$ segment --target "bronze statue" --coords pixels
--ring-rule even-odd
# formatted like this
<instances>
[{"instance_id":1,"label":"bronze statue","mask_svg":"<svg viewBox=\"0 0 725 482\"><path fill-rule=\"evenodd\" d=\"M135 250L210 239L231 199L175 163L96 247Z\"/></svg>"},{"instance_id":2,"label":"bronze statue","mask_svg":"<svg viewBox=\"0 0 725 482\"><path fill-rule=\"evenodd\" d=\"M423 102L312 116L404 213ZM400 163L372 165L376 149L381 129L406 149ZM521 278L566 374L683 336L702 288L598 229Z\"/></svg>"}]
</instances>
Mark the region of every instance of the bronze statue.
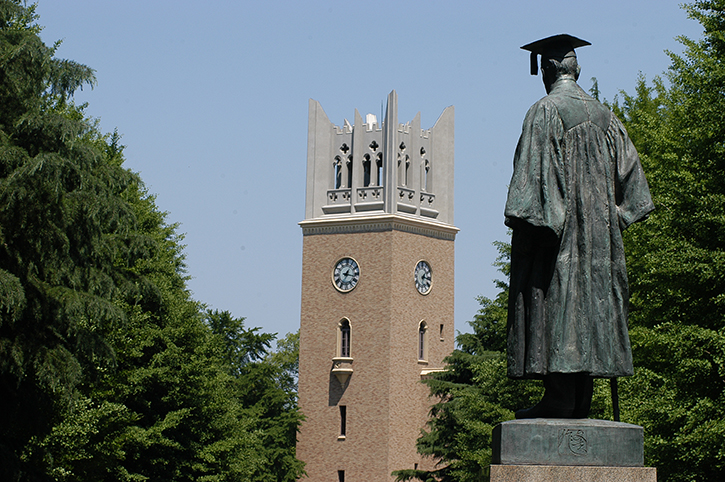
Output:
<instances>
[{"instance_id":1,"label":"bronze statue","mask_svg":"<svg viewBox=\"0 0 725 482\"><path fill-rule=\"evenodd\" d=\"M628 286L622 237L622 231L633 223L645 219L654 208L638 155L623 125L610 110L584 92L576 82L580 72L574 49L590 43L569 35L557 35L521 47L531 52L531 74L537 74L537 55L541 55L542 78L548 95L534 104L527 113L514 158L514 169L505 210L505 224L513 229L508 324L508 376L514 378L544 378L545 395L536 406L516 412L516 418L587 418L591 404L593 377L609 378L634 374L627 325Z\"/></svg>"}]
</instances>

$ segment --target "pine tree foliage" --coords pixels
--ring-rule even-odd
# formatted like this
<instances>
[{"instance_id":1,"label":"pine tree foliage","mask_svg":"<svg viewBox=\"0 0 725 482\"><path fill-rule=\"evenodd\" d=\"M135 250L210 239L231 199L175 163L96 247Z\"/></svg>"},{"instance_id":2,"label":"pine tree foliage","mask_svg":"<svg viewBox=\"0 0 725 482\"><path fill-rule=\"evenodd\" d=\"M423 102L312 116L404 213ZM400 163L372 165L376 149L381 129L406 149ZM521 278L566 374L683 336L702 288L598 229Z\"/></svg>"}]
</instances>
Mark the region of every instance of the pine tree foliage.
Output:
<instances>
[{"instance_id":1,"label":"pine tree foliage","mask_svg":"<svg viewBox=\"0 0 725 482\"><path fill-rule=\"evenodd\" d=\"M75 87L95 82L91 70L73 63L54 60L53 49L46 48L38 37L34 7L24 7L18 2L0 1L0 287L0 407L4 414L0 427L0 467L12 474L41 472L46 457L20 450L57 422L64 408L73 402L86 364L98 368L113 365L112 350L103 338L103 332L125 319L122 311L113 299L118 295L115 280L124 276L112 269L116 250L121 249L129 224L133 224L133 212L118 196L137 180L132 174L104 161L104 153L97 148L106 142L83 120L82 111L65 103Z\"/></svg>"},{"instance_id":2,"label":"pine tree foliage","mask_svg":"<svg viewBox=\"0 0 725 482\"><path fill-rule=\"evenodd\" d=\"M276 335L265 333L259 333L259 328L245 329L244 324L245 318L235 318L227 311L207 310L205 320L212 332L217 336L219 341L223 346L223 356L229 366L232 375L240 375L245 366L250 362L262 360L267 354Z\"/></svg>"},{"instance_id":3,"label":"pine tree foliage","mask_svg":"<svg viewBox=\"0 0 725 482\"><path fill-rule=\"evenodd\" d=\"M299 350L299 333L290 334L278 343L278 350L273 353L269 351L275 335L259 333L257 328L245 329L243 318L235 318L228 312L210 311L206 312L206 321L215 335L219 337L230 374L235 378L233 384L235 396L240 402L248 420L254 420L252 426L260 438L261 444L256 453L263 458L263 462L251 476L249 480L263 482L268 480L295 481L303 474L303 465L296 457L296 435L303 416L297 409L297 395L296 384Z\"/></svg>"},{"instance_id":4,"label":"pine tree foliage","mask_svg":"<svg viewBox=\"0 0 725 482\"><path fill-rule=\"evenodd\" d=\"M139 177L123 167L123 150L118 133L104 135L71 99L76 89L95 84L92 68L54 57L57 44L50 49L40 40L35 7L18 0L0 0L0 411L0 481L132 481L155 480L211 482L265 480L297 480L302 464L294 458L294 441L300 418L288 374L289 367L267 361L269 345L275 336L244 329L242 322L224 313L228 331L215 330L203 305L193 300L186 286L182 239L146 191Z\"/></svg>"}]
</instances>

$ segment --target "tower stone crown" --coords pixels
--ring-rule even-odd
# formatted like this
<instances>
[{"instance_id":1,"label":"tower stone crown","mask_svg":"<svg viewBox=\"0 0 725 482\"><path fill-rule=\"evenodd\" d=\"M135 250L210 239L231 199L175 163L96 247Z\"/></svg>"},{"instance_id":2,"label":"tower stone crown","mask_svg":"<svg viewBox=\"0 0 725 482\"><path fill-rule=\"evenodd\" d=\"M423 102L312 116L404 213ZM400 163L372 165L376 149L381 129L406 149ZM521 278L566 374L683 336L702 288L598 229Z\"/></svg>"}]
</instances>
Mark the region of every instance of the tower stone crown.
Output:
<instances>
[{"instance_id":1,"label":"tower stone crown","mask_svg":"<svg viewBox=\"0 0 725 482\"><path fill-rule=\"evenodd\" d=\"M301 223L304 229L309 221L377 215L394 215L453 226L454 106L447 107L431 129L421 129L419 112L412 121L400 125L397 120L397 94L393 90L389 95L384 119L380 124L374 115L368 114L364 120L356 109L352 125L346 119L342 127L332 124L317 101L310 99L309 110L306 205L305 220Z\"/></svg>"}]
</instances>

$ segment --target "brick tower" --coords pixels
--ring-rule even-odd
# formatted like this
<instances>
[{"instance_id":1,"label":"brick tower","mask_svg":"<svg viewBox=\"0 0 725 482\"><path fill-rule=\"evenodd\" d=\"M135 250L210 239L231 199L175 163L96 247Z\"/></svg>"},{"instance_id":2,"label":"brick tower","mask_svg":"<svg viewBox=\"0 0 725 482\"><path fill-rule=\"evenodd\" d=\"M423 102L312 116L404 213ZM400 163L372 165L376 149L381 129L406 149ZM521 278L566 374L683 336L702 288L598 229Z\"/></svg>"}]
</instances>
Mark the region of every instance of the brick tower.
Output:
<instances>
[{"instance_id":1,"label":"brick tower","mask_svg":"<svg viewBox=\"0 0 725 482\"><path fill-rule=\"evenodd\" d=\"M431 401L422 379L443 367L443 358L452 352L454 341L454 240L458 229L453 226L453 107L446 108L432 129L422 130L419 113L409 124L397 123L397 94L391 91L382 125L369 113L364 122L356 109L353 125L346 120L341 128L331 123L318 102L310 99L305 220L300 223L303 231L303 257L299 381L299 404L305 419L298 438L297 457L305 462L309 482L367 482L392 481L392 470L432 467L435 461L417 455L415 443L426 421Z\"/></svg>"}]
</instances>

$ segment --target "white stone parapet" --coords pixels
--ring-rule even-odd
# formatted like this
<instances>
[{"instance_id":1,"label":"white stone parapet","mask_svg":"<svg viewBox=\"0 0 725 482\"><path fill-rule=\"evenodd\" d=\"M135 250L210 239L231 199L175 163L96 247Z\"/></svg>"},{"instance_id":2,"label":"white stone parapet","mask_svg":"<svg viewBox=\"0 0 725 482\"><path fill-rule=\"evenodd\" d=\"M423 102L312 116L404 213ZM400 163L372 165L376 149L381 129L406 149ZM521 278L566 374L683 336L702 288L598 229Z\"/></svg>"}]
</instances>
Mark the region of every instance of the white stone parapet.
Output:
<instances>
[{"instance_id":1,"label":"white stone parapet","mask_svg":"<svg viewBox=\"0 0 725 482\"><path fill-rule=\"evenodd\" d=\"M368 114L364 120L356 109L353 124L345 120L342 127L333 125L318 102L310 99L309 112L306 206L305 220L322 219L339 216L371 215L376 213L403 214L453 226L454 106L447 107L431 129L421 129L420 114L404 125L397 122L397 94L393 90L389 95L385 116L380 124L374 115Z\"/></svg>"}]
</instances>

